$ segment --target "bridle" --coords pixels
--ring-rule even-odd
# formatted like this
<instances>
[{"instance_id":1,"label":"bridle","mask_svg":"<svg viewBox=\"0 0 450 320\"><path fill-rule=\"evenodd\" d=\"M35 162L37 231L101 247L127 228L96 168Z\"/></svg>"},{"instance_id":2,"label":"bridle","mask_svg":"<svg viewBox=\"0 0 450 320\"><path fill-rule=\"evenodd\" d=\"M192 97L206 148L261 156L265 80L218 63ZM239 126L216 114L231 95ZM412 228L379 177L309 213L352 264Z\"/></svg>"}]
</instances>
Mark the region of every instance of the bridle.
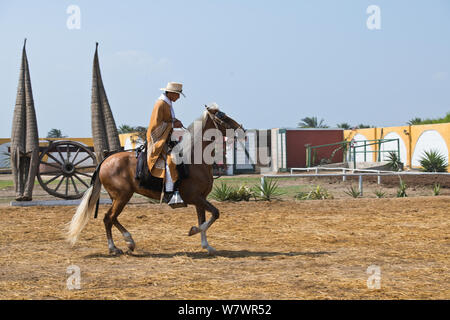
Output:
<instances>
[{"instance_id":1,"label":"bridle","mask_svg":"<svg viewBox=\"0 0 450 320\"><path fill-rule=\"evenodd\" d=\"M208 115L212 121L217 130L220 130L219 127L220 126L226 129L233 129L230 124L228 124L225 120L227 117L225 113L221 111L217 111L214 113L210 112L207 106L205 104L206 111ZM239 128L243 129L242 125L239 125Z\"/></svg>"},{"instance_id":2,"label":"bridle","mask_svg":"<svg viewBox=\"0 0 450 320\"><path fill-rule=\"evenodd\" d=\"M228 124L225 120L227 117L225 113L219 110L214 113L210 112L209 108L205 105L206 111L209 117L212 121L217 130L222 131L219 129L219 125L220 126L225 129L233 129L230 124ZM217 176L212 178L215 179L221 177L221 174ZM243 129L242 125L239 125L239 128ZM222 143L225 144L224 140Z\"/></svg>"}]
</instances>

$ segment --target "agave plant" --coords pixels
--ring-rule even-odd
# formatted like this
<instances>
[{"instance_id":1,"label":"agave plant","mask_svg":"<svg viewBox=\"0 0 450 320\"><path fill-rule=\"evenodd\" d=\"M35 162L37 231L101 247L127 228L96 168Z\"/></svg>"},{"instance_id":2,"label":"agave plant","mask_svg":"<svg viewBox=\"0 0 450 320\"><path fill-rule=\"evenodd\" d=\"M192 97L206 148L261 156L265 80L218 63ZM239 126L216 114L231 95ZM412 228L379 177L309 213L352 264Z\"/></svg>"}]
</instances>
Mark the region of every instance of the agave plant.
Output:
<instances>
[{"instance_id":1,"label":"agave plant","mask_svg":"<svg viewBox=\"0 0 450 320\"><path fill-rule=\"evenodd\" d=\"M310 192L306 192L302 191L298 193L294 196L295 199L300 200L309 200L309 198Z\"/></svg>"},{"instance_id":2,"label":"agave plant","mask_svg":"<svg viewBox=\"0 0 450 320\"><path fill-rule=\"evenodd\" d=\"M247 201L251 200L249 199L256 196L255 195L253 191L248 186L244 185L242 185L238 190L237 192L241 200Z\"/></svg>"},{"instance_id":3,"label":"agave plant","mask_svg":"<svg viewBox=\"0 0 450 320\"><path fill-rule=\"evenodd\" d=\"M401 179L400 177L400 181L399 188L397 191L397 197L407 197L406 191L407 187L407 186Z\"/></svg>"},{"instance_id":4,"label":"agave plant","mask_svg":"<svg viewBox=\"0 0 450 320\"><path fill-rule=\"evenodd\" d=\"M278 184L276 181L269 179L264 179L262 184L260 185L256 185L253 189L255 196L262 200L266 201L270 201L274 199L277 199L281 194L282 196L283 192L281 192L280 193Z\"/></svg>"},{"instance_id":5,"label":"agave plant","mask_svg":"<svg viewBox=\"0 0 450 320\"><path fill-rule=\"evenodd\" d=\"M423 169L422 170L426 172L446 172L447 170L448 164L444 155L443 155L436 150L432 150L428 151L424 151L424 153L421 158L419 162Z\"/></svg>"},{"instance_id":6,"label":"agave plant","mask_svg":"<svg viewBox=\"0 0 450 320\"><path fill-rule=\"evenodd\" d=\"M392 151L388 153L388 158L387 156L388 161L388 165L392 170L397 171L401 171L403 167L403 163L400 160L398 153Z\"/></svg>"},{"instance_id":7,"label":"agave plant","mask_svg":"<svg viewBox=\"0 0 450 320\"><path fill-rule=\"evenodd\" d=\"M254 197L254 193L250 188L245 185L242 185L238 188L232 188L229 194L229 200L234 201L249 201L251 197Z\"/></svg>"},{"instance_id":8,"label":"agave plant","mask_svg":"<svg viewBox=\"0 0 450 320\"><path fill-rule=\"evenodd\" d=\"M441 185L438 183L434 183L433 186L433 194L434 196L438 196L440 193L441 189Z\"/></svg>"},{"instance_id":9,"label":"agave plant","mask_svg":"<svg viewBox=\"0 0 450 320\"><path fill-rule=\"evenodd\" d=\"M217 201L249 201L251 197L255 197L254 192L247 186L243 185L238 188L234 187L228 185L223 182L220 183L222 184L214 186L214 187L210 195L211 198Z\"/></svg>"},{"instance_id":10,"label":"agave plant","mask_svg":"<svg viewBox=\"0 0 450 320\"><path fill-rule=\"evenodd\" d=\"M223 182L222 181L220 185L215 185L210 195L211 198L217 201L225 201L230 200L230 196L234 189Z\"/></svg>"},{"instance_id":11,"label":"agave plant","mask_svg":"<svg viewBox=\"0 0 450 320\"><path fill-rule=\"evenodd\" d=\"M316 200L333 199L333 196L326 189L319 186L316 187L316 188L308 192L300 192L296 194L295 199L300 200Z\"/></svg>"},{"instance_id":12,"label":"agave plant","mask_svg":"<svg viewBox=\"0 0 450 320\"><path fill-rule=\"evenodd\" d=\"M377 198L384 198L386 194L386 192L384 192L380 189L381 190L375 190L374 193Z\"/></svg>"},{"instance_id":13,"label":"agave plant","mask_svg":"<svg viewBox=\"0 0 450 320\"><path fill-rule=\"evenodd\" d=\"M361 196L361 192L353 187L352 185L347 191L345 191L343 192L350 196L354 198L357 198Z\"/></svg>"}]
</instances>

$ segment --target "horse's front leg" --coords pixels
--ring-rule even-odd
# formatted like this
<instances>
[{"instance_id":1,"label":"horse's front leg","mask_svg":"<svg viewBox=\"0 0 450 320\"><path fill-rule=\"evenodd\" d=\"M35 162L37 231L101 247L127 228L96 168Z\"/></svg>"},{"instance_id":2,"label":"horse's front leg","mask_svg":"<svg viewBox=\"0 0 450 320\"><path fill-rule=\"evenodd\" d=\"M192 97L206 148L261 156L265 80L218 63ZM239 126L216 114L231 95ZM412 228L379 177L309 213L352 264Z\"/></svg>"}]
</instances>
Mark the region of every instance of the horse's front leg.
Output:
<instances>
[{"instance_id":1,"label":"horse's front leg","mask_svg":"<svg viewBox=\"0 0 450 320\"><path fill-rule=\"evenodd\" d=\"M214 221L218 219L219 215L218 209L204 199L204 201L207 206L202 206L196 205L196 209L198 217L198 223L199 227L193 226L190 230L188 235L191 236L198 233L201 233L201 242L202 248L206 249L211 256L217 251L213 247L209 245L207 239L206 232L210 226L214 223ZM205 212L205 208L213 214L210 220L206 221Z\"/></svg>"}]
</instances>

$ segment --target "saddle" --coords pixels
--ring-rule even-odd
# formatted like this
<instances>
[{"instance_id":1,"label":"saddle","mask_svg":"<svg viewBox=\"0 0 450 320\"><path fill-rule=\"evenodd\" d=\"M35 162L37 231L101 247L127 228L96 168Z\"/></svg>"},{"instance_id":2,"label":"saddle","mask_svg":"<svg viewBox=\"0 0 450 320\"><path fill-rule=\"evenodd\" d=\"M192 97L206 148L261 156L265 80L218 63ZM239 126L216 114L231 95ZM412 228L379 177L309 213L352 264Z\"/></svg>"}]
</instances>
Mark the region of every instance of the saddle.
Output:
<instances>
[{"instance_id":1,"label":"saddle","mask_svg":"<svg viewBox=\"0 0 450 320\"><path fill-rule=\"evenodd\" d=\"M148 167L147 158L147 142L136 149L136 154L137 162L135 174L135 179L139 180L139 186L146 189L161 192L163 189L163 180L164 179L152 176ZM174 188L176 191L181 181L189 176L189 167L183 163L176 165L176 167L178 174L178 179L175 183Z\"/></svg>"}]
</instances>

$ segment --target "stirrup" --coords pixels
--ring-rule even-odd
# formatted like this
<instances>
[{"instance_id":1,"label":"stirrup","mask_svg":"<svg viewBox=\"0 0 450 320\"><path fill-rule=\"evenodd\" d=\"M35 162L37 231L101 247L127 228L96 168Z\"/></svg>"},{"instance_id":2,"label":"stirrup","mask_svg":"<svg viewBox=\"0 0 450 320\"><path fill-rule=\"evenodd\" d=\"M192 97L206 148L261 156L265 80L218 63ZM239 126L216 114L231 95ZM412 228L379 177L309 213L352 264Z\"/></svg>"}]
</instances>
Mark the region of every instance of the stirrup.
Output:
<instances>
[{"instance_id":1,"label":"stirrup","mask_svg":"<svg viewBox=\"0 0 450 320\"><path fill-rule=\"evenodd\" d=\"M176 208L183 207L187 207L180 195L179 191L174 191L174 192L169 202L168 203L169 206L174 209Z\"/></svg>"}]
</instances>

